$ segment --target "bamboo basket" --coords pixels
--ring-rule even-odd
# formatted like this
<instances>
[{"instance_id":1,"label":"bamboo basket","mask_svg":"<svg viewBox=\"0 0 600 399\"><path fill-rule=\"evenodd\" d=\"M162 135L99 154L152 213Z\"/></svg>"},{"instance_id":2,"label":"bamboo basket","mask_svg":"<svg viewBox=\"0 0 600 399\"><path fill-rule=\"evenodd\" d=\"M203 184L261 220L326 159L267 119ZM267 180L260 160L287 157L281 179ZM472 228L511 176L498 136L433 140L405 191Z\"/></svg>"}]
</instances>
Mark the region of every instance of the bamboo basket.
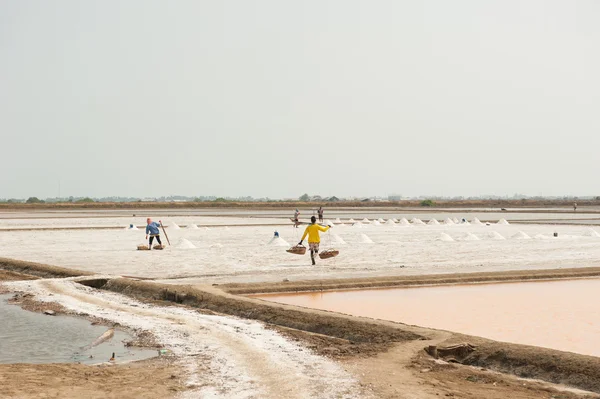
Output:
<instances>
[{"instance_id":1,"label":"bamboo basket","mask_svg":"<svg viewBox=\"0 0 600 399\"><path fill-rule=\"evenodd\" d=\"M323 259L333 258L339 254L339 250L331 249L323 251L319 254L319 256L322 260Z\"/></svg>"},{"instance_id":2,"label":"bamboo basket","mask_svg":"<svg viewBox=\"0 0 600 399\"><path fill-rule=\"evenodd\" d=\"M163 244L164 245L155 244L153 247L153 249L157 250L161 250L165 248L167 246Z\"/></svg>"},{"instance_id":3,"label":"bamboo basket","mask_svg":"<svg viewBox=\"0 0 600 399\"><path fill-rule=\"evenodd\" d=\"M301 255L304 255L306 252L307 248L303 245L297 245L292 247L287 250L285 250L289 253Z\"/></svg>"},{"instance_id":4,"label":"bamboo basket","mask_svg":"<svg viewBox=\"0 0 600 399\"><path fill-rule=\"evenodd\" d=\"M151 248L147 247L149 246L145 244L141 244L137 246L137 249L140 250L148 250Z\"/></svg>"}]
</instances>

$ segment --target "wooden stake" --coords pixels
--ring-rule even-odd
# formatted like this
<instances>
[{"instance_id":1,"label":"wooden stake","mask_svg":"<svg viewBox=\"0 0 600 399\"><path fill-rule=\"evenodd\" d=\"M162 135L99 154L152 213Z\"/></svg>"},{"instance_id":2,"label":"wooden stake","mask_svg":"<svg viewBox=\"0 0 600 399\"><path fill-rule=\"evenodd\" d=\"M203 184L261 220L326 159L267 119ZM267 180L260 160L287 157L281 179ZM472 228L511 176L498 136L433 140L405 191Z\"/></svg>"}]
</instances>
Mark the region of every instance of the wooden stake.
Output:
<instances>
[{"instance_id":1,"label":"wooden stake","mask_svg":"<svg viewBox=\"0 0 600 399\"><path fill-rule=\"evenodd\" d=\"M162 221L159 221L164 234L165 234L165 238L166 238L169 245L171 245L167 234L162 223Z\"/></svg>"}]
</instances>

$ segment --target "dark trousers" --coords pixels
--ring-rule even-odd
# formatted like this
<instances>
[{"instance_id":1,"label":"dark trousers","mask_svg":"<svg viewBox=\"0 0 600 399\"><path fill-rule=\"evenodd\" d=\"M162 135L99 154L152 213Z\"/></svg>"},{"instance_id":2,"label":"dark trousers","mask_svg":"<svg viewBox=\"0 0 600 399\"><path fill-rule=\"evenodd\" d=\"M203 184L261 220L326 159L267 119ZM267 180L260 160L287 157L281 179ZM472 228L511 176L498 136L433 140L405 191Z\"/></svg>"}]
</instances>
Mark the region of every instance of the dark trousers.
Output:
<instances>
[{"instance_id":1,"label":"dark trousers","mask_svg":"<svg viewBox=\"0 0 600 399\"><path fill-rule=\"evenodd\" d=\"M152 242L155 237L158 243L158 244L162 246L162 245L159 234L155 236L150 236L149 241L149 247L152 248Z\"/></svg>"}]
</instances>

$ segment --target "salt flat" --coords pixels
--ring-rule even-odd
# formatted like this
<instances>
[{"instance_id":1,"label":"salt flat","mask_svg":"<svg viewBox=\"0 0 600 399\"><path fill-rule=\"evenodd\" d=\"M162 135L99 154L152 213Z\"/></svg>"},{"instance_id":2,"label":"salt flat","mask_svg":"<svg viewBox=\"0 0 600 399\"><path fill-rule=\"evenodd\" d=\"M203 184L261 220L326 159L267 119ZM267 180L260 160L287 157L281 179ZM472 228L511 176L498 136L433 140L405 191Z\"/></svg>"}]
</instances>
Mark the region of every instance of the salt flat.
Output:
<instances>
[{"instance_id":1,"label":"salt flat","mask_svg":"<svg viewBox=\"0 0 600 399\"><path fill-rule=\"evenodd\" d=\"M317 266L310 266L310 257L289 254L284 249L298 242L303 229L294 229L285 218L207 217L191 217L163 218L172 246L163 251L136 251L137 245L145 242L143 230L124 230L130 219L110 217L67 221L67 225L92 226L123 225L122 230L1 231L0 236L3 244L1 256L108 274L145 277L173 283L205 283L279 281L283 279L306 279L515 270L598 266L600 262L600 237L591 227L571 225L456 225L375 225L366 223L361 226L337 225L328 233L322 234L322 250L334 247L342 252L337 258L317 261ZM53 219L27 219L18 223L13 220L9 226L20 227L30 223L38 227L62 225L66 222ZM182 225L199 224L199 229L173 228L172 223ZM256 223L280 223L281 226L256 226ZM281 239L272 241L274 230L279 230ZM144 224L137 217L131 223ZM205 228L206 224L223 226ZM0 229L8 222L3 219Z\"/></svg>"}]
</instances>

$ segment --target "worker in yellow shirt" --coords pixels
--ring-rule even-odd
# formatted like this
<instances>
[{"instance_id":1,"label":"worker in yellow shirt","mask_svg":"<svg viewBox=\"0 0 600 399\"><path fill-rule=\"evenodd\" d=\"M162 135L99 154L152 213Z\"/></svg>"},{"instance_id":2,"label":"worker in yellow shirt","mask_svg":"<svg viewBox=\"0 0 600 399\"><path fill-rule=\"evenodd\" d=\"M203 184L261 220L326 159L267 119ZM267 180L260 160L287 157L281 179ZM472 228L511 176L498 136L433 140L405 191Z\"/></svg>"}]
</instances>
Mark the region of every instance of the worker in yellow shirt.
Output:
<instances>
[{"instance_id":1,"label":"worker in yellow shirt","mask_svg":"<svg viewBox=\"0 0 600 399\"><path fill-rule=\"evenodd\" d=\"M312 215L311 220L311 224L307 226L301 239L298 245L302 245L303 241L308 234L308 240L311 257L312 265L315 265L315 257L319 250L320 238L320 231L324 232L328 231L331 226L324 227L316 223L316 217Z\"/></svg>"}]
</instances>

